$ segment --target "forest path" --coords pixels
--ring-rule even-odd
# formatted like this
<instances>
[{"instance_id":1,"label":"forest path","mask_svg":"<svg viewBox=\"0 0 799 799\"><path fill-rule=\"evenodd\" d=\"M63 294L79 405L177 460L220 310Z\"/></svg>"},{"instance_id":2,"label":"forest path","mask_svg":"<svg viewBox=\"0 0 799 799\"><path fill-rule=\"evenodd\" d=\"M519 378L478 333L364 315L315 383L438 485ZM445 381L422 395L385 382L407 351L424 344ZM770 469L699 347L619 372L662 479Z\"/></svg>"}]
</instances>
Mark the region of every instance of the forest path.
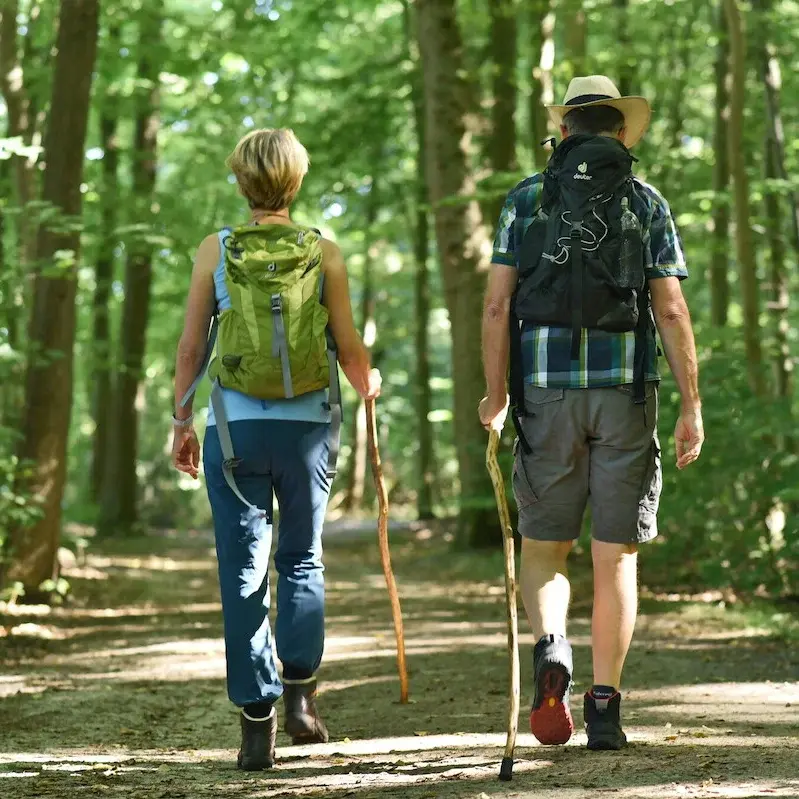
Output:
<instances>
[{"instance_id":1,"label":"forest path","mask_svg":"<svg viewBox=\"0 0 799 799\"><path fill-rule=\"evenodd\" d=\"M236 771L237 719L224 691L224 656L212 540L207 532L165 535L94 545L85 563L70 569L76 600L62 609L0 609L0 795L5 799L122 796L138 799L190 797L446 797L578 797L609 794L619 797L799 797L799 652L744 612L723 607L711 596L698 601L644 595L640 624L626 671L624 715L631 746L621 753L588 753L581 731L565 747L543 748L528 733L519 736L514 781L501 784L496 777L504 739L507 676L501 554L454 552L438 533L402 526L393 532L393 554L405 612L412 704L399 705L390 613L371 525L332 524L327 538L328 632L320 705L331 730L331 744L294 749L280 732L277 768L258 775ZM572 635L577 683L572 701L577 727L582 729L582 695L590 678L589 622L590 578L583 553L575 563ZM531 635L522 635L523 704L520 729L524 734L531 684Z\"/></svg>"}]
</instances>

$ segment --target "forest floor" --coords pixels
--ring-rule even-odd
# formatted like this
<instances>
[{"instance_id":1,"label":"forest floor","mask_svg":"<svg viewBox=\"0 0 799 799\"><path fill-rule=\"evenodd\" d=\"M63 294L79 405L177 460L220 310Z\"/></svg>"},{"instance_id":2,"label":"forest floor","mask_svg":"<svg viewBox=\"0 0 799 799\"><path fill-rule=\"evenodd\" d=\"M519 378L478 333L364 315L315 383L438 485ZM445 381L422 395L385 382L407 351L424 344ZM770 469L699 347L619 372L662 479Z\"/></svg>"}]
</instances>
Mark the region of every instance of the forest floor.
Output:
<instances>
[{"instance_id":1,"label":"forest floor","mask_svg":"<svg viewBox=\"0 0 799 799\"><path fill-rule=\"evenodd\" d=\"M239 721L225 694L224 656L212 540L208 533L168 534L92 545L86 560L69 568L74 599L61 608L0 607L0 796L6 799L100 796L157 799L216 797L380 797L488 799L492 797L571 798L600 795L622 797L799 797L799 651L762 610L756 614L709 595L693 598L644 592L640 622L626 672L624 716L631 745L621 753L588 753L582 731L565 747L543 748L525 731L531 691L531 635L522 636L523 707L513 782L496 780L504 741L507 675L504 598L501 554L453 552L440 533L401 525L393 534L393 553L403 604L413 703L400 706L389 606L373 538L339 523L327 535L328 635L319 704L331 730L331 743L294 749L280 732L276 769L249 775L234 768ZM582 695L590 678L589 623L591 583L584 552L575 563L572 638L575 645L576 687L572 702L577 728L582 730Z\"/></svg>"}]
</instances>

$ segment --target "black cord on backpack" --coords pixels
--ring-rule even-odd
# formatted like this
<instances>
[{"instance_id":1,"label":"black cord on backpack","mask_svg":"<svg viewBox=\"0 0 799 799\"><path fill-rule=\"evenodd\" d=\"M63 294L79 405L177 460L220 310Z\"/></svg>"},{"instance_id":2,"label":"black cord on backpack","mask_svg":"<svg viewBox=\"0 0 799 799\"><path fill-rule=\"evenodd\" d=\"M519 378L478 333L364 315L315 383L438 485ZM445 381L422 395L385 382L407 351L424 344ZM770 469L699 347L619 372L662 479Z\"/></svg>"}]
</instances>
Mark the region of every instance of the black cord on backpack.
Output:
<instances>
[{"instance_id":1,"label":"black cord on backpack","mask_svg":"<svg viewBox=\"0 0 799 799\"><path fill-rule=\"evenodd\" d=\"M523 430L522 417L532 415L527 412L525 404L521 338L521 328L519 320L513 310L513 299L512 301L509 322L510 345L509 350L510 365L509 370L509 389L511 409L511 417L521 446L526 454L530 454L533 450Z\"/></svg>"}]
</instances>

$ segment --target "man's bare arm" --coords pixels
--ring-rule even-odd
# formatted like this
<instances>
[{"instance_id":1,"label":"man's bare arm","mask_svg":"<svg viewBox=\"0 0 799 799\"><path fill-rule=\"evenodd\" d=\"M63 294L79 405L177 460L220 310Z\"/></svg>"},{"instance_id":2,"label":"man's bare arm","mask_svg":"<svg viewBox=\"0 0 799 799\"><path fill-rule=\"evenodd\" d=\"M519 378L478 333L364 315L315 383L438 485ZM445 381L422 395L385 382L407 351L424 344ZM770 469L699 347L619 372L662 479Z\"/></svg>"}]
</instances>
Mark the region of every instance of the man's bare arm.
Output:
<instances>
[{"instance_id":1,"label":"man's bare arm","mask_svg":"<svg viewBox=\"0 0 799 799\"><path fill-rule=\"evenodd\" d=\"M701 406L698 382L698 368L695 342L690 315L678 278L668 277L651 280L649 284L655 321L664 347L666 357L680 392L683 410Z\"/></svg>"},{"instance_id":2,"label":"man's bare arm","mask_svg":"<svg viewBox=\"0 0 799 799\"><path fill-rule=\"evenodd\" d=\"M704 440L704 435L698 379L698 366L695 342L689 311L678 278L667 277L650 280L649 286L654 316L669 365L681 395L681 412L675 432L677 466L681 469L698 459Z\"/></svg>"},{"instance_id":3,"label":"man's bare arm","mask_svg":"<svg viewBox=\"0 0 799 799\"><path fill-rule=\"evenodd\" d=\"M517 283L517 271L514 267L500 264L492 264L484 304L482 324L482 355L488 394L481 404L480 413L482 423L488 427L505 412L507 405L507 393L506 380L509 352L509 320L511 299ZM503 415L500 424L505 421Z\"/></svg>"}]
</instances>

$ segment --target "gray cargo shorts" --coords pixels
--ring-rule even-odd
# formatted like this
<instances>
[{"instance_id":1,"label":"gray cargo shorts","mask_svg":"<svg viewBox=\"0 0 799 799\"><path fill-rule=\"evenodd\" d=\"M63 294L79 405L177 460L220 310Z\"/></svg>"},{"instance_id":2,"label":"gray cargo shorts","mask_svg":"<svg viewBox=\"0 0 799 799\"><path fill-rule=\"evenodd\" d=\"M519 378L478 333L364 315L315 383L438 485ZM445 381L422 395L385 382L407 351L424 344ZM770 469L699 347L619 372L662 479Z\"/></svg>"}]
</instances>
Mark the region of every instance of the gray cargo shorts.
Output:
<instances>
[{"instance_id":1,"label":"gray cargo shorts","mask_svg":"<svg viewBox=\"0 0 799 799\"><path fill-rule=\"evenodd\" d=\"M517 441L513 475L513 489L519 512L518 530L523 537L543 541L567 541L579 538L586 506L590 500L593 537L602 542L626 544L647 542L657 536L656 517L662 485L660 448L656 428L658 405L657 383L649 382L646 391L646 406L632 403L630 385L591 389L566 389L525 386L525 397L528 415L522 419L522 427L532 451L528 454Z\"/></svg>"}]
</instances>

